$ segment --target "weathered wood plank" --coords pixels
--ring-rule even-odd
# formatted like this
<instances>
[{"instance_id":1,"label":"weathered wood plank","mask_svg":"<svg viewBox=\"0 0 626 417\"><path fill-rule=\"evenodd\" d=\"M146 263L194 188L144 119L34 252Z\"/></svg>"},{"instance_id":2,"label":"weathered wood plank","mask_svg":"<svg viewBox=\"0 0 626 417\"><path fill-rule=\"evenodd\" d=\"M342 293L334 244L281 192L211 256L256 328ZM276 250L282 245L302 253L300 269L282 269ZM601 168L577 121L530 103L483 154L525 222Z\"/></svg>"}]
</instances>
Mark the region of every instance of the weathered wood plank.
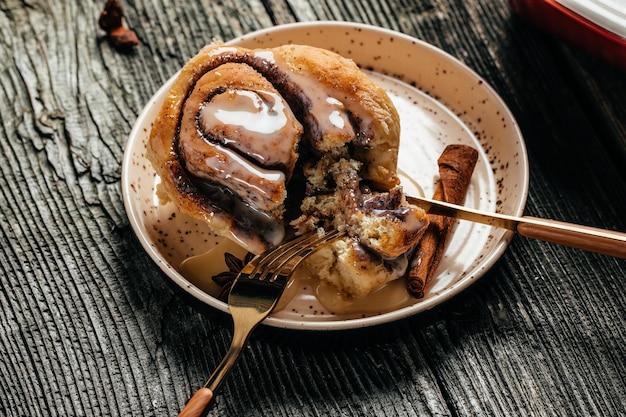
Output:
<instances>
[{"instance_id":1,"label":"weathered wood plank","mask_svg":"<svg viewBox=\"0 0 626 417\"><path fill-rule=\"evenodd\" d=\"M203 383L230 343L230 324L224 315L192 304L175 294L132 236L123 208L119 184L124 144L137 115L158 87L211 38L227 40L253 30L296 21L334 19L376 24L424 39L467 63L490 83L511 107L526 138L531 159L531 188L527 213L626 230L623 161L626 124L623 74L543 34L512 15L505 1L363 1L235 0L184 2L162 0L123 2L128 22L143 42L133 53L119 54L106 41L96 21L104 0L86 4L55 0L33 2L7 0L0 4L0 313L0 415L58 416L175 415L192 391ZM341 334L316 334L260 329L225 388L212 415L366 416L465 415L624 415L626 318L625 262L518 238L492 271L462 295L431 312L387 326Z\"/></svg>"}]
</instances>

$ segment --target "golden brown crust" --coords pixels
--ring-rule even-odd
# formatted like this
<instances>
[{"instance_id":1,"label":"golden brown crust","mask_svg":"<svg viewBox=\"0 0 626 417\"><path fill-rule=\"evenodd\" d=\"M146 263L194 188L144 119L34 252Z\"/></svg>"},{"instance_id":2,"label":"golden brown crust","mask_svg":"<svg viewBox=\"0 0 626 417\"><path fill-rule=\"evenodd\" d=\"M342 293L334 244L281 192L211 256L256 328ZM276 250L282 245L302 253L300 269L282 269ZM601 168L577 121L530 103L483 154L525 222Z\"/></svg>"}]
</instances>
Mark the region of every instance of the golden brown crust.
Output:
<instances>
[{"instance_id":1,"label":"golden brown crust","mask_svg":"<svg viewBox=\"0 0 626 417\"><path fill-rule=\"evenodd\" d=\"M194 178L200 177L206 155L215 159L226 158L214 144L201 151L181 145L180 134L187 127L181 127L186 102L204 75L228 63L243 64L267 80L269 86L260 82L247 82L249 75L240 76L233 88L270 90L270 85L282 96L304 127L304 135L309 139L314 150L324 151L350 143L358 158L364 163L363 177L380 187L389 188L399 183L396 173L397 156L399 141L399 117L391 101L382 88L369 80L352 61L325 50L299 45L290 45L267 50L254 50L213 44L204 48L183 67L170 89L153 126L148 144L147 156L161 178L162 186L169 197L183 212L207 222L215 233L236 239L253 252L258 253L277 243L272 237L263 236L235 221L230 211L215 203L215 195L199 188ZM320 124L328 123L324 118L320 119L313 111L327 96L338 101L335 108L344 109L350 126L318 135ZM274 208L267 206L259 210L279 220L286 187L278 183L268 184L266 178L260 180L249 177L250 184L267 191ZM290 177L294 164L290 162L270 169L282 170L287 181ZM206 179L215 180L214 173L206 171ZM181 158L181 149L187 153L189 161ZM236 155L242 155L247 152L237 148ZM227 181L216 181L221 186L227 186ZM233 75L239 71L228 69L228 74ZM246 196L237 196L246 204Z\"/></svg>"},{"instance_id":2,"label":"golden brown crust","mask_svg":"<svg viewBox=\"0 0 626 417\"><path fill-rule=\"evenodd\" d=\"M357 159L364 163L365 169L362 174L365 179L370 180L383 189L388 189L399 184L399 179L396 174L400 132L400 121L399 116L392 102L382 87L372 81L350 60L327 50L300 45L285 45L273 49L274 53L286 62L295 74L315 79L324 84L343 104L350 113L355 116L365 115L362 120L358 120L363 129L358 138L350 138L360 150ZM324 150L342 145L339 143L318 145Z\"/></svg>"}]
</instances>

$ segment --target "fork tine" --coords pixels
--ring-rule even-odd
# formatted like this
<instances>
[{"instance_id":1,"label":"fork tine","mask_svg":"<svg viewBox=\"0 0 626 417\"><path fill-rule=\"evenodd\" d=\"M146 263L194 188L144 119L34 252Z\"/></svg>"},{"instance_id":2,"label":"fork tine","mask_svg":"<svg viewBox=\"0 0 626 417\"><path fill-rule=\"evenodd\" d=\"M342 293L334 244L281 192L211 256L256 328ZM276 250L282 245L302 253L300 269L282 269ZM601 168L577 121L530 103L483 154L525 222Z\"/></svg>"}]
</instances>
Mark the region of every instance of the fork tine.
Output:
<instances>
[{"instance_id":1,"label":"fork tine","mask_svg":"<svg viewBox=\"0 0 626 417\"><path fill-rule=\"evenodd\" d=\"M284 253L283 251L291 248L300 244L307 239L311 237L314 233L301 235L295 238L255 256L246 266L245 264L242 272L247 274L252 275L269 263Z\"/></svg>"},{"instance_id":2,"label":"fork tine","mask_svg":"<svg viewBox=\"0 0 626 417\"><path fill-rule=\"evenodd\" d=\"M307 256L323 246L344 235L346 233L335 229L328 233L313 232L304 239L301 240L294 245L289 245L287 249L281 248L279 256L274 257L270 262L264 264L265 268L250 278L264 280L270 275L269 281L275 281L277 277L282 276L289 278L294 270ZM297 262L290 264L294 258ZM283 271L286 267L287 271Z\"/></svg>"},{"instance_id":3,"label":"fork tine","mask_svg":"<svg viewBox=\"0 0 626 417\"><path fill-rule=\"evenodd\" d=\"M339 235L344 234L335 230L327 234L323 229L321 229L301 235L285 243L256 256L245 266L242 272L248 275L250 278L259 279L259 274L266 276L259 271L266 271L279 260L292 256L300 251L305 250L311 245L318 249L328 239L334 240Z\"/></svg>"},{"instance_id":4,"label":"fork tine","mask_svg":"<svg viewBox=\"0 0 626 417\"><path fill-rule=\"evenodd\" d=\"M302 235L274 248L263 254L262 254L257 266L257 270L272 264L276 260L293 250L295 248L301 247L303 245L308 245L310 241L315 239L319 236L319 232L315 231Z\"/></svg>"}]
</instances>

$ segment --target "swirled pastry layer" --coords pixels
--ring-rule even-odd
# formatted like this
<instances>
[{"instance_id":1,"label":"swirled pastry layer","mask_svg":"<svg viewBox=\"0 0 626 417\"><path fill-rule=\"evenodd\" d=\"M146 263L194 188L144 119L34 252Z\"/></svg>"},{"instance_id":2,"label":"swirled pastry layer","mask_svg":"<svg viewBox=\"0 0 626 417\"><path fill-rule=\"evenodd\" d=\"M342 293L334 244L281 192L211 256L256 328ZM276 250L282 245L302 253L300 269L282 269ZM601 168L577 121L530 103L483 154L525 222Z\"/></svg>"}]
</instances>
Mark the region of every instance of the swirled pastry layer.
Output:
<instances>
[{"instance_id":1,"label":"swirled pastry layer","mask_svg":"<svg viewBox=\"0 0 626 417\"><path fill-rule=\"evenodd\" d=\"M259 253L281 242L288 224L299 232L319 227L347 228L350 237L344 244L355 249L352 258L368 262L375 257L387 269L397 269L397 263L390 260L401 257L415 245L424 228L425 216L420 209L408 206L398 186L399 180L396 173L400 128L399 116L385 91L366 76L352 61L326 50L300 45L291 45L256 50L213 44L203 49L183 67L173 84L152 129L148 146L148 156L161 179L165 193L183 211L207 222L216 233L234 239L252 252Z\"/></svg>"}]
</instances>

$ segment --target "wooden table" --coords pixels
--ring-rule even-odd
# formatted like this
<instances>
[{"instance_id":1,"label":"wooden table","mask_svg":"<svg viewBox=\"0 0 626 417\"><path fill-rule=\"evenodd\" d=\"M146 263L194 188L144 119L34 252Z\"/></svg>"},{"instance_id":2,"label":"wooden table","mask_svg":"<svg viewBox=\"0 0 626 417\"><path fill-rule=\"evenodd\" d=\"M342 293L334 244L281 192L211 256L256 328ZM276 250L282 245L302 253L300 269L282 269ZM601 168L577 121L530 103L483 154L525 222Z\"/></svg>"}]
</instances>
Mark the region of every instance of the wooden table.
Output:
<instances>
[{"instance_id":1,"label":"wooden table","mask_svg":"<svg viewBox=\"0 0 626 417\"><path fill-rule=\"evenodd\" d=\"M137 115L162 83L214 36L226 40L251 31L294 21L343 20L373 24L423 39L458 58L487 80L510 107L524 134L530 162L530 188L525 214L626 231L626 74L540 31L514 15L506 1L415 0L365 1L247 0L122 2L128 23L143 43L126 55L113 49L96 23L105 1L4 0L0 6L0 243L0 416L175 416L193 391L201 386L227 348L231 334L229 317L177 295L134 237L122 203L120 179L124 146ZM464 415L626 416L626 261L516 237L500 261L478 282L452 300L427 313L379 327L356 331L307 333L261 327L223 389L211 415L250 416L387 416Z\"/></svg>"}]
</instances>

